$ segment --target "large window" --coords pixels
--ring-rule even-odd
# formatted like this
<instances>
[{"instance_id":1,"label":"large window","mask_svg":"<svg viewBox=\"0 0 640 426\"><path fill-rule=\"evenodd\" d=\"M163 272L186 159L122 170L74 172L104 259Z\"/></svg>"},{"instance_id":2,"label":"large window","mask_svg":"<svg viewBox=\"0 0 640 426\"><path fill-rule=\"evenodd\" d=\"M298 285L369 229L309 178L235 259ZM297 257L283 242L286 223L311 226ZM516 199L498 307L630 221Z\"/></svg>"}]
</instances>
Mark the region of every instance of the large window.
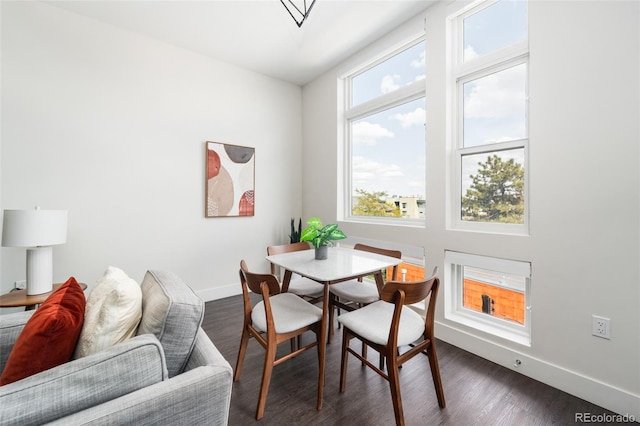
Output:
<instances>
[{"instance_id":1,"label":"large window","mask_svg":"<svg viewBox=\"0 0 640 426\"><path fill-rule=\"evenodd\" d=\"M344 204L344 217L353 220L382 221L396 221L424 223L425 177L425 42L420 38L357 68L344 78L345 95L344 116L345 143Z\"/></svg>"},{"instance_id":2,"label":"large window","mask_svg":"<svg viewBox=\"0 0 640 426\"><path fill-rule=\"evenodd\" d=\"M453 228L524 234L528 233L528 113L528 73L527 6L525 1L518 0L481 1L451 17L449 42L451 63L450 120L449 139L452 145L451 212L451 224Z\"/></svg>"}]
</instances>

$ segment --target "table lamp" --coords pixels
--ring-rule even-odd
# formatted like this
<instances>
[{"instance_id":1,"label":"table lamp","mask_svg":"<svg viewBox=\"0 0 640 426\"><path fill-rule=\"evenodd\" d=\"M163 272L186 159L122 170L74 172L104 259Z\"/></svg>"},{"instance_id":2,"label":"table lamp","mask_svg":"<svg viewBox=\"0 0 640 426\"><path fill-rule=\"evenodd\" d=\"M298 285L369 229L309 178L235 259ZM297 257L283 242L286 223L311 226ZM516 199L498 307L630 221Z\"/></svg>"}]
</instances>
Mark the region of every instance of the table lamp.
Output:
<instances>
[{"instance_id":1,"label":"table lamp","mask_svg":"<svg viewBox=\"0 0 640 426\"><path fill-rule=\"evenodd\" d=\"M53 274L52 257L52 246L65 243L67 232L67 210L41 210L38 206L32 210L4 210L2 237L2 247L27 247L26 275L27 287L27 295L33 295L45 293L52 291Z\"/></svg>"}]
</instances>

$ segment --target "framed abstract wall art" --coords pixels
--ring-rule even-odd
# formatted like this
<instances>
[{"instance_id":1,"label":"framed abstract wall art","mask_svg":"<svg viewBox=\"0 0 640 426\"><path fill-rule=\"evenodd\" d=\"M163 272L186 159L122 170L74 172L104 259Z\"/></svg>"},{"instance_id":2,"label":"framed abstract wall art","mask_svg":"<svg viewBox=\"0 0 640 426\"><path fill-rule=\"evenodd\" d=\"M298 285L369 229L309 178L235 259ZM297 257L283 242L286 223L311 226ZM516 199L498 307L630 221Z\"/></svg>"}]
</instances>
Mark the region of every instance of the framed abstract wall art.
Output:
<instances>
[{"instance_id":1,"label":"framed abstract wall art","mask_svg":"<svg viewBox=\"0 0 640 426\"><path fill-rule=\"evenodd\" d=\"M255 148L206 141L206 198L205 217L254 216L255 159Z\"/></svg>"}]
</instances>

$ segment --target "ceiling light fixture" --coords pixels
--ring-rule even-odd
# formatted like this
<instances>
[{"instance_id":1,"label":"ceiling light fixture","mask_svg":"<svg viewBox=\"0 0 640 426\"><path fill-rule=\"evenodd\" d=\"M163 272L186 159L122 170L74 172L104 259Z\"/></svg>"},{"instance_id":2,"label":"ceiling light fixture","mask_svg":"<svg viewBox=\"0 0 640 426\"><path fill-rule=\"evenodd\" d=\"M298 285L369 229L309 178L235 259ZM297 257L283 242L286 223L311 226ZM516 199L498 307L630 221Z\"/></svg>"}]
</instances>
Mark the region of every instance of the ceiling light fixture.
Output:
<instances>
[{"instance_id":1,"label":"ceiling light fixture","mask_svg":"<svg viewBox=\"0 0 640 426\"><path fill-rule=\"evenodd\" d=\"M302 9L295 4L293 0L280 0L283 5L289 13L296 23L299 28L301 27L303 23L307 18L316 0L312 0L307 8L307 0L302 0ZM297 2L300 3L300 1Z\"/></svg>"}]
</instances>

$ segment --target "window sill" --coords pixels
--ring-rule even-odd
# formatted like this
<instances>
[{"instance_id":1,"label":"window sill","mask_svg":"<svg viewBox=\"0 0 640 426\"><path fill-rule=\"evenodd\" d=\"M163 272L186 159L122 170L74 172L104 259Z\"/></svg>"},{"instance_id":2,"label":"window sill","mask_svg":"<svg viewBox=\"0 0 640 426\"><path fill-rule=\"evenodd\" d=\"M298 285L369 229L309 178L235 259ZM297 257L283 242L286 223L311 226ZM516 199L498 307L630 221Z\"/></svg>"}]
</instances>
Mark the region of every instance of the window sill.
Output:
<instances>
[{"instance_id":1,"label":"window sill","mask_svg":"<svg viewBox=\"0 0 640 426\"><path fill-rule=\"evenodd\" d=\"M528 347L531 347L531 341L530 337L527 333L518 331L506 326L501 326L493 322L478 318L474 315L469 315L459 312L454 313L449 313L445 315L445 319L449 320L454 322L476 330Z\"/></svg>"},{"instance_id":2,"label":"window sill","mask_svg":"<svg viewBox=\"0 0 640 426\"><path fill-rule=\"evenodd\" d=\"M342 222L351 223L356 223L374 225L392 226L401 227L420 228L424 229L426 226L426 219L423 218L419 219L409 219L385 217L369 216L352 216L343 218Z\"/></svg>"}]
</instances>

